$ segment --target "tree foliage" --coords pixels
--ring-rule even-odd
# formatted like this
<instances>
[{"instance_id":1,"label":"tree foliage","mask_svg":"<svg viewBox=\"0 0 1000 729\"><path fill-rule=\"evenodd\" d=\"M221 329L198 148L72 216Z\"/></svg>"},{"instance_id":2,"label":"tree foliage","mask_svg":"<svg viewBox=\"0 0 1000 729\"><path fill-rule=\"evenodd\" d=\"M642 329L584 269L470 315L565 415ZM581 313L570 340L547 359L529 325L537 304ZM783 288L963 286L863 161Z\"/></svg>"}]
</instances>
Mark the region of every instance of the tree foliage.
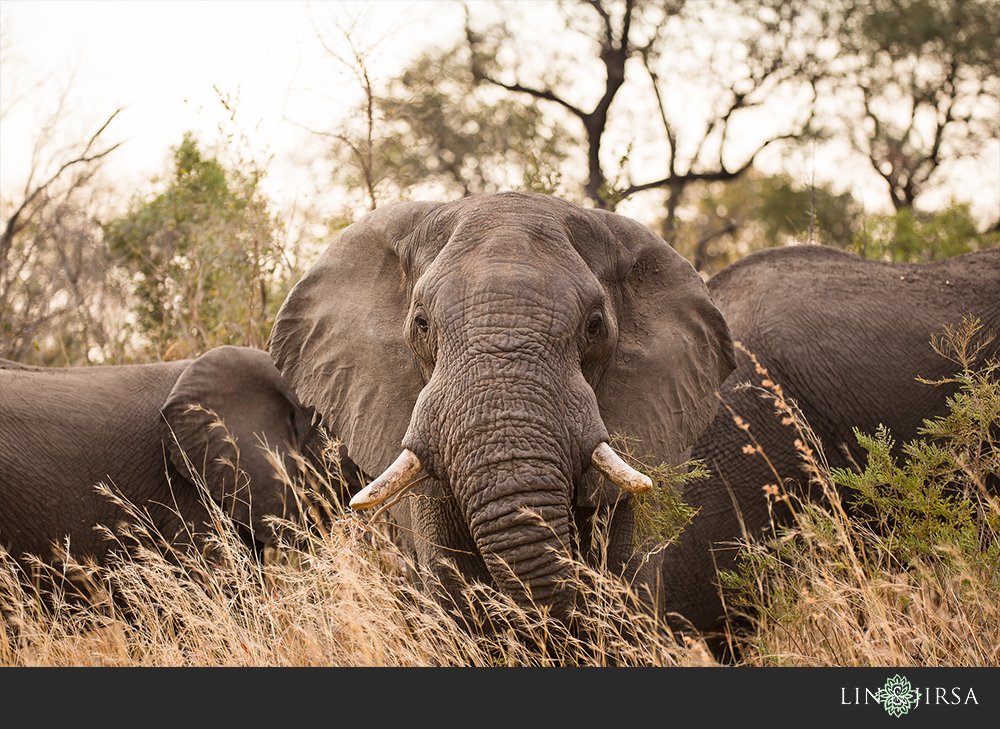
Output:
<instances>
[{"instance_id":1,"label":"tree foliage","mask_svg":"<svg viewBox=\"0 0 1000 729\"><path fill-rule=\"evenodd\" d=\"M484 87L471 72L468 49L458 46L429 50L417 56L401 74L380 83L368 69L373 60L354 37L363 31L346 20L343 25L334 22L331 32L339 35L346 52L324 42L324 48L355 81L363 95L355 114L334 130L316 132L330 141L330 155L335 164L334 184L364 193L368 210L385 201L416 195L454 197L514 188L556 193L561 191L561 166L576 141L549 117L533 107Z\"/></svg>"},{"instance_id":2,"label":"tree foliage","mask_svg":"<svg viewBox=\"0 0 1000 729\"><path fill-rule=\"evenodd\" d=\"M289 284L289 268L285 263L276 220L272 216L260 187L261 172L253 166L227 168L215 157L205 156L190 132L173 151L173 164L164 190L150 199L134 199L127 214L109 222L104 229L110 248L122 265L135 272L136 318L133 329L145 346L160 359L193 356L223 343L264 348L273 318Z\"/></svg>"},{"instance_id":3,"label":"tree foliage","mask_svg":"<svg viewBox=\"0 0 1000 729\"><path fill-rule=\"evenodd\" d=\"M464 196L513 188L554 192L560 187L560 166L567 156L572 139L537 109L518 100L496 94L478 84L462 58L464 49L459 48L422 55L390 86L388 95L379 101L379 107L393 131L383 141L391 164L410 185L429 184L444 187L447 192Z\"/></svg>"},{"instance_id":4,"label":"tree foliage","mask_svg":"<svg viewBox=\"0 0 1000 729\"><path fill-rule=\"evenodd\" d=\"M735 180L727 182L696 183L691 186L692 203L683 209L673 242L674 247L692 262L697 270L710 275L750 252L764 248L795 243L812 243L852 249L856 232L863 224L860 208L849 192L835 193L826 184L799 185L787 174L765 175L752 168Z\"/></svg>"},{"instance_id":5,"label":"tree foliage","mask_svg":"<svg viewBox=\"0 0 1000 729\"><path fill-rule=\"evenodd\" d=\"M997 52L997 30L1000 26L1000 4L993 0L844 0L840 6L839 37L843 69L838 80L838 89L861 97L860 115L847 105L844 123L853 144L868 159L875 172L884 180L894 209L912 208L917 197L947 176L949 166L957 160L977 154L989 140L1000 139L1000 56Z\"/></svg>"},{"instance_id":6,"label":"tree foliage","mask_svg":"<svg viewBox=\"0 0 1000 729\"><path fill-rule=\"evenodd\" d=\"M861 227L855 230L852 251L867 257L888 260L916 262L935 260L965 253L975 250L1000 245L1000 231L979 232L969 204L953 201L947 208L936 212L923 212L906 207L889 214L873 214L864 216Z\"/></svg>"},{"instance_id":7,"label":"tree foliage","mask_svg":"<svg viewBox=\"0 0 1000 729\"><path fill-rule=\"evenodd\" d=\"M1000 243L1000 217L983 227L964 200L930 211L925 193L945 187L962 159L976 156L1000 138L1000 56L995 52L1000 3L988 0L564 0L552 3L468 3L460 33L415 56L401 72L383 80L371 74L370 47L356 43L351 26L339 28L347 47L324 43L361 89L360 106L340 125L324 132L336 171L332 185L364 198L366 208L414 195L442 199L506 189L548 192L595 207L636 210L706 276L757 248L796 241L828 244L892 260L930 260ZM26 181L0 202L0 357L51 365L187 356L226 342L264 347L272 317L299 269L295 255L311 226L295 223L299 241L292 252L261 188L264 167L241 157L226 162L230 138L211 155L189 135L182 140L156 193L134 198L126 214L109 220L111 194L99 186L100 165L118 146L106 138L117 111L72 145L59 130L69 113L68 88L38 132ZM813 150L829 141L848 141L861 166L883 181L894 212L871 214L843 188L823 182L802 183L801 169L765 172L760 162L774 150ZM32 99L33 86L5 83L0 115ZM5 20L2 38L6 81L10 81L10 22ZM345 221L327 223L328 235Z\"/></svg>"}]
</instances>

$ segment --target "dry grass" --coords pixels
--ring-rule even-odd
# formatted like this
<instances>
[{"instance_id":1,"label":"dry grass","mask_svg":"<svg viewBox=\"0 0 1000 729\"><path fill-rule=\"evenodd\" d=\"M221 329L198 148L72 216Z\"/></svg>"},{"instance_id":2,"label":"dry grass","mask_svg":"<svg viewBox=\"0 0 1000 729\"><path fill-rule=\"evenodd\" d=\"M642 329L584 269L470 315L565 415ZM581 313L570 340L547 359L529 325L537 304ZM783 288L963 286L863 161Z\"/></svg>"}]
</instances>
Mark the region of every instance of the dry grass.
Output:
<instances>
[{"instance_id":1,"label":"dry grass","mask_svg":"<svg viewBox=\"0 0 1000 729\"><path fill-rule=\"evenodd\" d=\"M765 487L772 504L782 500L793 513L793 524L786 528L774 526L771 541L744 541L745 556L741 575L725 581L743 590L738 610L751 608L756 635L743 650L742 661L749 666L818 666L975 667L1000 665L1000 500L985 487L984 474L1000 475L1000 450L994 439L1000 425L996 417L1000 404L1000 383L983 373L972 375L969 359L964 364L975 437L963 440L969 433L952 432L950 445L959 473L949 472L940 454L933 470L923 472L916 468L922 518L948 525L944 538L925 538L923 534L905 534L883 514L862 520L847 513L820 445L799 411L750 352L743 351L756 365L761 394L773 402L777 416L798 433L796 444L811 481L826 497L822 504L804 503L777 482ZM964 535L955 530L959 502L972 498L976 517L965 525ZM966 329L957 331L959 348L967 347L979 325L972 321ZM963 484L967 486L965 496L934 491L939 483ZM749 442L747 456L767 458L746 427ZM902 550L900 545L903 539L917 539L924 553ZM962 417L954 405L952 418Z\"/></svg>"},{"instance_id":2,"label":"dry grass","mask_svg":"<svg viewBox=\"0 0 1000 729\"><path fill-rule=\"evenodd\" d=\"M468 585L468 595L482 607L483 622L468 629L403 576L412 567L364 514L346 510L329 495L338 476L335 463L330 472L309 474L308 484L297 484L302 506L312 524L307 531L285 522L285 542L261 558L249 551L227 519L210 501L217 533L205 555L170 550L136 510L136 527L107 536L140 548L103 569L69 562L72 569L86 576L90 599L72 601L56 589L43 600L25 591L18 566L0 551L0 666L719 666L700 637L670 635L636 604L628 586L601 570L574 563L578 589L585 598L574 636L557 621L521 609L485 585ZM773 503L784 501L794 512L794 524L770 542L745 542L745 571L734 583L743 591L732 612L753 614L753 635L739 646L741 666L987 666L1000 664L1000 563L975 556L1000 554L997 532L987 526L1000 524L997 498L983 498L979 508L987 512L976 549L952 553L938 545L939 557L903 563L892 556L891 538L847 516L820 447L793 405L759 367L763 390L774 400L777 413L800 432L800 453L829 500L824 506L799 502L777 482L766 489ZM748 457L766 457L748 430Z\"/></svg>"},{"instance_id":3,"label":"dry grass","mask_svg":"<svg viewBox=\"0 0 1000 729\"><path fill-rule=\"evenodd\" d=\"M1000 665L1000 624L995 579L976 570L945 576L929 571L846 575L823 567L819 562L807 562L804 569L790 570L780 586L780 596L768 595L769 609L759 624L759 635L753 649L743 657L750 665L816 666L977 667Z\"/></svg>"},{"instance_id":4,"label":"dry grass","mask_svg":"<svg viewBox=\"0 0 1000 729\"><path fill-rule=\"evenodd\" d=\"M756 635L742 656L747 665L817 666L976 667L1000 665L1000 564L967 556L955 547L939 546L937 557L902 564L886 555L892 550L885 537L848 518L839 502L830 507L796 504L795 526L783 531L777 545L758 542L746 545L748 567L741 581L751 587L742 599L754 607ZM994 532L986 536L995 546L998 535ZM995 499L992 503L995 517L1000 515Z\"/></svg>"},{"instance_id":5,"label":"dry grass","mask_svg":"<svg viewBox=\"0 0 1000 729\"><path fill-rule=\"evenodd\" d=\"M587 614L579 617L588 639L568 635L559 622L518 608L483 584L467 588L483 607L490 628L465 629L435 601L406 581L399 568L406 560L380 533L369 528L367 517L327 501L319 505L334 518L305 531L285 522L287 539L262 559L248 550L224 516L215 508L217 534L210 543L211 557L168 549L148 523L112 535L124 544L143 543L143 547L101 570L69 561L72 569L84 575L90 598L74 601L55 589L42 601L22 590L23 576L11 559L0 551L0 666L500 666L713 665L715 661L700 641L679 642L658 630L650 618L629 606L634 597L623 583L579 564L580 589L587 592ZM334 479L336 474L312 474L312 478Z\"/></svg>"},{"instance_id":6,"label":"dry grass","mask_svg":"<svg viewBox=\"0 0 1000 729\"><path fill-rule=\"evenodd\" d=\"M92 586L95 598L84 605L56 598L55 606L44 608L11 580L15 570L8 563L0 569L0 603L6 616L0 628L0 664L7 666L395 666L699 665L714 662L702 646L681 647L654 632L647 618L639 616L633 627L640 640L635 645L619 626L624 613L621 586L608 579L591 593L592 615L585 620L594 637L588 641L573 639L554 620L527 614L484 586L474 587L492 619L493 635L485 636L464 629L435 602L411 586L391 569L383 569L384 554L366 540L358 517L348 517L334 525L325 538L310 537L307 548L283 546L273 558L262 562L233 542L225 547L238 560L219 566L191 556L177 566L154 551L110 566Z\"/></svg>"}]
</instances>

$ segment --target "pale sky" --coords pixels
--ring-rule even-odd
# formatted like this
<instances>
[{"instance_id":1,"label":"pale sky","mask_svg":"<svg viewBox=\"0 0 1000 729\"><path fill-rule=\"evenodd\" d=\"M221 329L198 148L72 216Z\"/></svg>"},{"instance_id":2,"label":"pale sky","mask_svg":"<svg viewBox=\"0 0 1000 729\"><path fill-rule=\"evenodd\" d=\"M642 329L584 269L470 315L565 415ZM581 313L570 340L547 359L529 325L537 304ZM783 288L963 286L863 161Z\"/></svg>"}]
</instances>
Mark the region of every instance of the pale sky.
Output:
<instances>
[{"instance_id":1,"label":"pale sky","mask_svg":"<svg viewBox=\"0 0 1000 729\"><path fill-rule=\"evenodd\" d=\"M378 73L392 73L422 44L461 26L460 7L427 0L382 0L372 3L314 2L251 0L236 1L144 0L135 2L86 0L2 0L0 7L11 31L5 34L4 88L5 98L42 78L46 81L18 102L0 125L0 185L21 188L30 162L31 146L40 124L53 109L59 94L69 87L66 104L75 141L89 137L119 106L124 108L105 133L107 141L125 143L108 157L107 173L115 183L146 184L151 176L165 172L170 148L179 143L185 130L194 130L206 145L219 139L218 125L228 117L215 89L236 101L237 126L251 138L262 159L269 153L275 157L268 166L270 194L287 201L309 186L288 156L302 151L310 135L301 126L328 130L333 119L347 112L353 101L340 76L344 69L321 46L315 34L335 18L341 23L358 22L360 43L382 42L370 59ZM450 26L442 21L446 15L455 19Z\"/></svg>"},{"instance_id":2,"label":"pale sky","mask_svg":"<svg viewBox=\"0 0 1000 729\"><path fill-rule=\"evenodd\" d=\"M10 97L24 94L0 122L0 186L6 191L22 188L39 125L50 115L60 93L66 91L67 133L74 142L87 138L118 106L124 109L105 134L108 142L125 142L108 158L107 175L126 202L132 191L148 190L151 176L166 172L171 146L179 144L185 131L193 130L206 145L219 140L217 126L228 117L214 88L237 101L237 128L252 138L254 153L262 161L271 155L265 189L279 207L286 210L295 201L314 204L318 194L302 161L320 157L319 142L301 127L330 130L355 105L357 90L316 37L319 29L328 44L337 37L328 31L332 21L357 27L353 37L364 46L381 41L368 58L375 76L390 77L425 44L452 42L463 27L462 6L447 0L377 0L373 2L300 2L296 0L0 0L3 21L4 55L0 85L6 111ZM835 157L807 161L805 166L816 165L816 180L859 178L846 183L871 211L887 207L888 195L864 164L846 165ZM1000 207L1000 144L994 143L978 163L970 163L968 179L976 182L963 194L973 197L979 214L994 220ZM629 215L631 202L619 210Z\"/></svg>"}]
</instances>

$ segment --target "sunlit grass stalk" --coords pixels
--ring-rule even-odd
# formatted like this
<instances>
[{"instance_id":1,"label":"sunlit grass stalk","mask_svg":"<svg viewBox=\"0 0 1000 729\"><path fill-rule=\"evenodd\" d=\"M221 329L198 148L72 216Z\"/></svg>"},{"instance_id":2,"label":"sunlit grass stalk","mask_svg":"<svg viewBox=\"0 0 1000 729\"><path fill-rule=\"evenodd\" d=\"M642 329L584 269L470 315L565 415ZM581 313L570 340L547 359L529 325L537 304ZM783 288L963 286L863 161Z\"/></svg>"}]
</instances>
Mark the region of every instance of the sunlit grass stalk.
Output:
<instances>
[{"instance_id":1,"label":"sunlit grass stalk","mask_svg":"<svg viewBox=\"0 0 1000 729\"><path fill-rule=\"evenodd\" d=\"M774 484L764 487L770 497L784 500L793 514L792 525L775 529L768 539L747 541L741 575L729 575L727 582L742 589L742 602L756 617L756 637L744 655L752 665L933 666L997 665L1000 648L1000 580L997 572L999 511L996 498L980 488L990 472L997 478L995 436L1000 410L1000 384L990 375L998 365L989 361L973 372L976 349L970 349L977 322L968 322L946 332L945 339L936 343L941 352L963 367L955 381L964 389L950 401L952 414L924 428L942 442L935 450L918 444L906 445L907 463L898 469L888 457L891 439L860 438L872 456L863 474L829 469L803 418L759 364L756 370L783 423L797 429L797 447L813 483L823 484L824 502L808 503ZM875 517L846 512L837 485L876 505ZM748 428L748 457L759 454Z\"/></svg>"}]
</instances>

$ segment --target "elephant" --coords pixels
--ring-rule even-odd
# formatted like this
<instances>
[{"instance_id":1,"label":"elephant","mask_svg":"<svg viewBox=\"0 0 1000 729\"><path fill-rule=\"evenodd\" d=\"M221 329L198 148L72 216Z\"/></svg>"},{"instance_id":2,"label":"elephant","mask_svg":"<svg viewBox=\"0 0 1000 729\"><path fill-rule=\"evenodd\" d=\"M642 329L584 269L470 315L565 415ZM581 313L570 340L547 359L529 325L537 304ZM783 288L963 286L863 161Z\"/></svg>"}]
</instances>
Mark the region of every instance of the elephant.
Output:
<instances>
[{"instance_id":1,"label":"elephant","mask_svg":"<svg viewBox=\"0 0 1000 729\"><path fill-rule=\"evenodd\" d=\"M101 524L111 530L130 518L127 510L94 490L102 482L146 514L153 527L174 546L195 546L190 536L209 532L214 519L195 480L202 476L209 495L231 517L250 547L274 546L280 535L268 516L292 519L298 512L292 488L277 475L262 444L274 451L293 480L301 473L293 452L312 465L320 465L325 445L319 421L312 408L304 407L278 374L267 351L223 345L194 359L156 363L53 368L28 366L10 362L0 363L0 545L25 567L25 553L45 561L54 560L53 545L68 542L73 560L107 564L114 545L96 527ZM342 462L347 489L361 490L360 475L348 460Z\"/></svg>"},{"instance_id":2,"label":"elephant","mask_svg":"<svg viewBox=\"0 0 1000 729\"><path fill-rule=\"evenodd\" d=\"M1000 333L1000 249L993 248L926 263L894 263L867 259L827 246L799 245L755 252L719 271L707 282L711 296L727 320L734 340L753 355L786 398L793 400L818 438L830 467L845 469L863 467L866 459L851 427L872 435L882 423L895 441L894 456L899 460L903 443L917 437L925 419L947 414L946 399L956 388L922 383L954 375L959 367L933 350L930 340L967 315L978 317L985 329ZM739 355L737 366L719 392L724 405L693 447L691 457L704 461L712 477L689 483L683 493L684 502L699 512L674 543L661 552L660 603L662 614L674 614L677 626L720 635L726 614L716 570L734 570L744 527L749 537L759 537L771 524L767 496L762 487L779 482L761 455L743 452L754 436L789 491L801 497L815 497L794 441L796 434L758 390L735 387L747 381L759 387L764 379L749 356ZM787 524L790 514L781 501L772 504L776 524ZM980 357L996 357L999 350L995 339ZM750 435L738 426L733 416L740 416ZM840 494L851 514L850 495Z\"/></svg>"},{"instance_id":3,"label":"elephant","mask_svg":"<svg viewBox=\"0 0 1000 729\"><path fill-rule=\"evenodd\" d=\"M635 524L631 494L649 490L652 481L609 446L614 434L630 437L652 464L685 462L689 449L718 407L714 393L735 364L729 329L694 268L657 235L633 219L537 193L511 191L470 196L452 202L402 201L379 206L341 232L289 292L276 317L268 345L278 370L305 403L316 408L362 472L380 474L350 501L355 510L390 504L393 520L408 529L418 580L455 611L465 584L490 585L518 606L540 609L569 626L581 591L567 585L571 569L565 555L594 561L598 552L614 570L624 570L632 553ZM611 514L607 549L594 548L594 519L597 514Z\"/></svg>"}]
</instances>

